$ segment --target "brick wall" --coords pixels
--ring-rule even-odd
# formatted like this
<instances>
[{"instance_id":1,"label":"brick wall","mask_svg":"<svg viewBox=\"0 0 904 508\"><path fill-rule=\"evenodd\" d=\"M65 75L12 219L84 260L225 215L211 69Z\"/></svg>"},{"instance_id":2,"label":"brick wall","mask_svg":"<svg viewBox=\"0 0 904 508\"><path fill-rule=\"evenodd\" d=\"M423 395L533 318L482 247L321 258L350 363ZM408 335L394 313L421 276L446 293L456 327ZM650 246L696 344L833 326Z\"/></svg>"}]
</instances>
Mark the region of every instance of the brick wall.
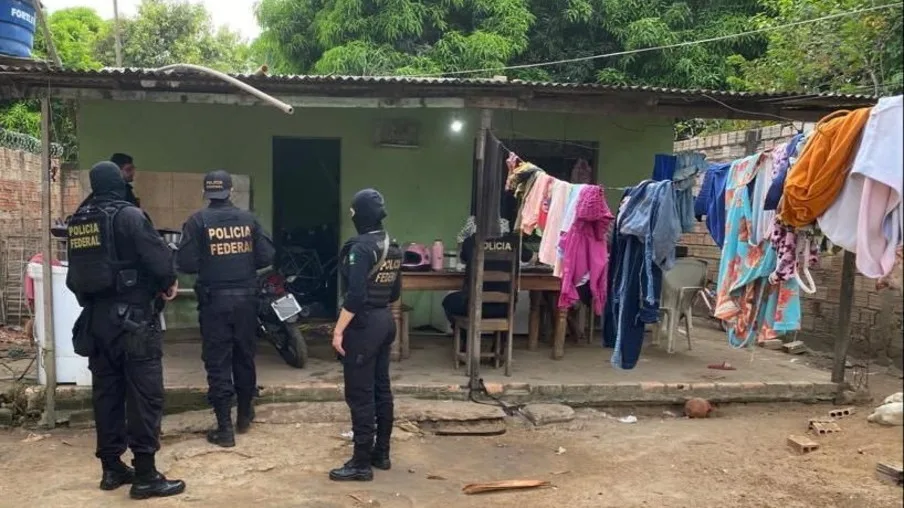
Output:
<instances>
[{"instance_id":1,"label":"brick wall","mask_svg":"<svg viewBox=\"0 0 904 508\"><path fill-rule=\"evenodd\" d=\"M41 181L42 167L40 155L24 151L5 148L0 148L0 289L3 293L3 311L0 316L13 323L20 322L28 313L22 302L22 290L21 283L26 261L41 248ZM54 179L52 183L52 218L63 218L74 211L83 196L77 174L55 160L51 163Z\"/></svg>"},{"instance_id":2,"label":"brick wall","mask_svg":"<svg viewBox=\"0 0 904 508\"><path fill-rule=\"evenodd\" d=\"M904 301L899 290L876 291L875 281L858 274L856 278L852 320L852 355L873 358L879 364L904 367L902 348L904 344ZM813 295L802 295L802 326L798 338L817 350L832 351L838 325L842 255L822 255L819 266L811 270L818 291ZM756 130L725 133L678 142L674 146L675 152L691 150L705 153L710 162L730 161L761 150L768 149L787 141L800 129L809 130L813 124L797 124L792 126L773 126ZM681 242L688 247L689 255L710 260L710 277L715 281L720 257L720 250L713 242L704 224L698 223L695 231L684 235Z\"/></svg>"}]
</instances>

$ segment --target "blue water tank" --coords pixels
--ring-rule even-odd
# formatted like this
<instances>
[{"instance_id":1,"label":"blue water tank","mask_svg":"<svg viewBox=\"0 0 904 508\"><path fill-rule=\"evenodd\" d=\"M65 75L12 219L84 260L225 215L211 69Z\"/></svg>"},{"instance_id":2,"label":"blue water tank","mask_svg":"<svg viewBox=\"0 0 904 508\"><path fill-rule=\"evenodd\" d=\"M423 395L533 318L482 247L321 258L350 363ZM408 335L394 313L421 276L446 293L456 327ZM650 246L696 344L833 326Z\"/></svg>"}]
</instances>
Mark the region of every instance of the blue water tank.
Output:
<instances>
[{"instance_id":1,"label":"blue water tank","mask_svg":"<svg viewBox=\"0 0 904 508\"><path fill-rule=\"evenodd\" d=\"M16 57L25 58L31 58L37 21L35 9L30 1L16 0L0 0L0 54Z\"/></svg>"}]
</instances>

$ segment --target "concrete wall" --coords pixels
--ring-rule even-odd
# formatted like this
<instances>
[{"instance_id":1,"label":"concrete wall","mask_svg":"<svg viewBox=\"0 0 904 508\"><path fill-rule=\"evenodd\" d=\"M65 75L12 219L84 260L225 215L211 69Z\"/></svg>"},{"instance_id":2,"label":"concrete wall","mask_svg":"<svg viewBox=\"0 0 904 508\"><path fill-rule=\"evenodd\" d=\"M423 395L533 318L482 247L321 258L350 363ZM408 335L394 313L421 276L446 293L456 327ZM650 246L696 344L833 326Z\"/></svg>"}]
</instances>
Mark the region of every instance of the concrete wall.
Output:
<instances>
[{"instance_id":1,"label":"concrete wall","mask_svg":"<svg viewBox=\"0 0 904 508\"><path fill-rule=\"evenodd\" d=\"M341 188L344 218L354 191L372 185L385 194L390 215L385 226L401 242L431 242L438 237L451 245L468 214L474 141L479 124L479 111L422 109L298 109L292 117L271 108L184 104L89 101L82 103L79 116L80 162L85 167L117 150L133 154L140 171L201 173L216 168L251 176L253 210L267 227L271 226L273 210L272 145L273 136L341 138ZM671 123L664 119L509 112L495 114L494 123L498 137L598 141L600 149L599 181L608 186L630 185L650 175L654 153L671 151L673 135ZM379 119L402 118L416 120L420 125L420 149L381 148L374 145L374 131ZM443 294L409 292L403 298L417 309L412 317L413 327L442 319L439 307ZM449 124L454 119L464 120L465 128L458 134L450 133ZM354 231L347 218L342 225L344 238ZM611 192L609 197L614 203L621 193ZM145 200L140 185L135 192Z\"/></svg>"},{"instance_id":2,"label":"concrete wall","mask_svg":"<svg viewBox=\"0 0 904 508\"><path fill-rule=\"evenodd\" d=\"M902 349L904 345L904 303L900 291L892 290L877 291L875 281L858 274L855 283L854 306L852 314L852 355L871 358L884 365L891 364L901 368L904 364ZM816 350L832 351L838 324L841 277L841 254L834 256L822 255L819 266L811 271L818 290L815 295L802 295L802 328L798 337ZM710 162L730 161L785 142L795 135L799 127L809 131L813 124L793 126L772 126L757 130L725 133L675 143L674 151L694 150L704 152ZM695 232L684 235L682 243L688 246L690 255L710 259L711 276L715 280L721 252L713 242L704 224L699 223Z\"/></svg>"}]
</instances>

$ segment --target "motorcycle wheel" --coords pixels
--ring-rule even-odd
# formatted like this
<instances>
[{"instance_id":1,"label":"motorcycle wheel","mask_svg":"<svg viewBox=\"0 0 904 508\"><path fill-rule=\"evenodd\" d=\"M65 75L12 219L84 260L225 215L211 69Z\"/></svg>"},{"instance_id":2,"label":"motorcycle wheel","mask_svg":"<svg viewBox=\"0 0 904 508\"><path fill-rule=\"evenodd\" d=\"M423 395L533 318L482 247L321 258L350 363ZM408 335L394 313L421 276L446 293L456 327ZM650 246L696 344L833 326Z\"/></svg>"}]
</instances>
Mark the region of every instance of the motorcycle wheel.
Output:
<instances>
[{"instance_id":1,"label":"motorcycle wheel","mask_svg":"<svg viewBox=\"0 0 904 508\"><path fill-rule=\"evenodd\" d=\"M301 332L298 327L291 323L283 323L278 332L281 336L284 347L277 348L281 356L288 365L297 368L304 368L308 359L308 350L306 342Z\"/></svg>"}]
</instances>

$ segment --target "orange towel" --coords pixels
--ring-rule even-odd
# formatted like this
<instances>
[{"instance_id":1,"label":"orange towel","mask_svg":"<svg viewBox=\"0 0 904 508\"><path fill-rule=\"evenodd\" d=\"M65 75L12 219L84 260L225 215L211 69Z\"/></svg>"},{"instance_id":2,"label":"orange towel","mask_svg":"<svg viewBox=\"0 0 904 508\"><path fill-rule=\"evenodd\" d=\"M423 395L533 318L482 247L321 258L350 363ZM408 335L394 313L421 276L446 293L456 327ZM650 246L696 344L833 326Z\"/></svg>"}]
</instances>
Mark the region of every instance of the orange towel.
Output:
<instances>
[{"instance_id":1,"label":"orange towel","mask_svg":"<svg viewBox=\"0 0 904 508\"><path fill-rule=\"evenodd\" d=\"M796 227L802 227L812 223L828 209L841 192L851 164L851 160L856 151L861 133L869 117L871 108L862 108L852 111L837 111L820 120L797 161L789 170L784 186L783 195L779 209L780 218L784 223Z\"/></svg>"}]
</instances>

